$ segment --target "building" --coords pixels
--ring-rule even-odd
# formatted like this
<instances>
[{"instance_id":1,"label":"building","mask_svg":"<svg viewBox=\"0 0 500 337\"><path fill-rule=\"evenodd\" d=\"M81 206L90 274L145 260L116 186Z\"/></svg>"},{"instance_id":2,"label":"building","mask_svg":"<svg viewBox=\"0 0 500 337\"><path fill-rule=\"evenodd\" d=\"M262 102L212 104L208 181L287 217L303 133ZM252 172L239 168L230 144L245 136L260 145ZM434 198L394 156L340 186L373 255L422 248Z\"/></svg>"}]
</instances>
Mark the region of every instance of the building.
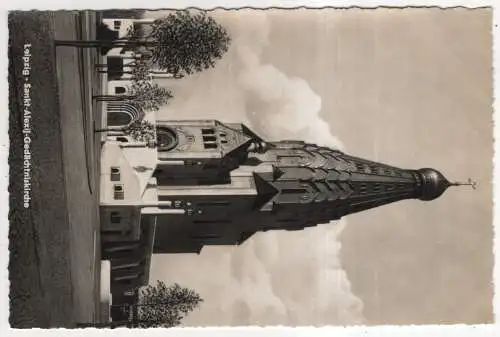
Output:
<instances>
[{"instance_id":1,"label":"building","mask_svg":"<svg viewBox=\"0 0 500 337\"><path fill-rule=\"evenodd\" d=\"M116 46L105 50L105 63L99 65L98 69L106 72L111 86L110 94L120 93L124 93L125 87L119 81L129 81L133 79L133 69L138 62L150 60L152 53L149 48L142 46L136 46L132 48L128 48L123 46ZM125 41L132 32L140 39L155 21L155 19L147 18L136 19L128 18L104 18L102 21L102 27L99 33L102 40L118 40ZM178 79L183 77L183 74L172 74L167 71L160 69L153 64L149 63L151 67L149 77L151 80L156 79ZM116 93L115 89L119 90Z\"/></svg>"},{"instance_id":2,"label":"building","mask_svg":"<svg viewBox=\"0 0 500 337\"><path fill-rule=\"evenodd\" d=\"M462 184L449 182L441 173L433 169L404 169L352 156L337 150L299 141L266 142L243 124L225 124L216 120L167 121L159 120L156 124L157 148L149 148L124 135L109 136L104 146L101 173L101 216L103 257L111 261L112 291L120 294L147 284L151 254L200 253L206 245L240 245L257 232L273 230L298 230L339 219L346 215L406 199L433 200L442 195L449 186Z\"/></svg>"},{"instance_id":3,"label":"building","mask_svg":"<svg viewBox=\"0 0 500 337\"><path fill-rule=\"evenodd\" d=\"M152 18L103 18L102 21L103 24L106 25L109 30L116 33L116 38L121 39L126 38L130 30L137 29L144 26L151 25L156 20Z\"/></svg>"}]
</instances>

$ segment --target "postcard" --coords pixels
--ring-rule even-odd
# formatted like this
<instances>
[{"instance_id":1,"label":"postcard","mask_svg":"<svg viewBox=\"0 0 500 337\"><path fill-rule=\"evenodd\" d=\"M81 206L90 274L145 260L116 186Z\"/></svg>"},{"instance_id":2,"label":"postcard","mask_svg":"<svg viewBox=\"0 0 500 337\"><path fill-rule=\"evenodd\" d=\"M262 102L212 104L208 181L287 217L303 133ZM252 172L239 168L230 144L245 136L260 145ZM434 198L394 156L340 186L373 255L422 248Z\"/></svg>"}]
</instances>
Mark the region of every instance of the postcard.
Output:
<instances>
[{"instance_id":1,"label":"postcard","mask_svg":"<svg viewBox=\"0 0 500 337\"><path fill-rule=\"evenodd\" d=\"M118 328L253 326L352 326L446 324L484 324L493 322L493 143L492 8L277 8L261 9L125 9L9 12L9 84L10 192L9 235L10 325L14 328Z\"/></svg>"}]
</instances>

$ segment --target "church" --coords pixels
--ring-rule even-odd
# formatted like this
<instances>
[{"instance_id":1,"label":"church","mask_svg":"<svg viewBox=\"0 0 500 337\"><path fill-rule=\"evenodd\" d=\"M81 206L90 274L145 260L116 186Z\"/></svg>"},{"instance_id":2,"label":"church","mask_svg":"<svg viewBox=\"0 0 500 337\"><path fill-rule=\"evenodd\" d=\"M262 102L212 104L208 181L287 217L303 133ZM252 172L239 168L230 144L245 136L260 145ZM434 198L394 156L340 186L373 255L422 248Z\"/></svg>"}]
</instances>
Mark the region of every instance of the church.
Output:
<instances>
[{"instance_id":1,"label":"church","mask_svg":"<svg viewBox=\"0 0 500 337\"><path fill-rule=\"evenodd\" d=\"M336 220L350 214L406 199L429 201L440 197L449 186L462 184L450 182L437 170L429 168L405 169L352 156L337 150L297 140L267 142L243 124L226 123L216 120L155 120L156 147L149 147L120 132L109 133L103 147L101 166L101 187L100 207L102 258L111 261L111 285L113 293L128 293L148 283L151 254L202 253L203 247L211 245L240 245L257 232L273 230L299 230Z\"/></svg>"}]
</instances>

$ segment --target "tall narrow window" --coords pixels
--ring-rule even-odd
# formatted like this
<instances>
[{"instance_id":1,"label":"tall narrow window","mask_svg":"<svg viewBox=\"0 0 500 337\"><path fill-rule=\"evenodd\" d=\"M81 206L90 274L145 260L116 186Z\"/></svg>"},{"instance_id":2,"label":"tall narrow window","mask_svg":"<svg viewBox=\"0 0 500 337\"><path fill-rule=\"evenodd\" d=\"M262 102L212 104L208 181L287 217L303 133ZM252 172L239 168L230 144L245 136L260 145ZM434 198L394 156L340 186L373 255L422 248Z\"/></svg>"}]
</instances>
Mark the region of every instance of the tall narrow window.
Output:
<instances>
[{"instance_id":1,"label":"tall narrow window","mask_svg":"<svg viewBox=\"0 0 500 337\"><path fill-rule=\"evenodd\" d=\"M123 185L119 184L115 184L114 187L114 199L117 200L123 200L124 198L124 190Z\"/></svg>"},{"instance_id":2,"label":"tall narrow window","mask_svg":"<svg viewBox=\"0 0 500 337\"><path fill-rule=\"evenodd\" d=\"M111 167L111 181L120 181L121 177L120 176L120 171L119 167Z\"/></svg>"},{"instance_id":3,"label":"tall narrow window","mask_svg":"<svg viewBox=\"0 0 500 337\"><path fill-rule=\"evenodd\" d=\"M121 26L121 21L119 20L114 20L114 30L119 30Z\"/></svg>"},{"instance_id":4,"label":"tall narrow window","mask_svg":"<svg viewBox=\"0 0 500 337\"><path fill-rule=\"evenodd\" d=\"M110 213L110 219L111 223L116 224L122 223L121 222L121 216L119 212L114 211Z\"/></svg>"},{"instance_id":5,"label":"tall narrow window","mask_svg":"<svg viewBox=\"0 0 500 337\"><path fill-rule=\"evenodd\" d=\"M215 134L215 130L212 128L203 128L202 130L202 134L205 135L213 135Z\"/></svg>"}]
</instances>

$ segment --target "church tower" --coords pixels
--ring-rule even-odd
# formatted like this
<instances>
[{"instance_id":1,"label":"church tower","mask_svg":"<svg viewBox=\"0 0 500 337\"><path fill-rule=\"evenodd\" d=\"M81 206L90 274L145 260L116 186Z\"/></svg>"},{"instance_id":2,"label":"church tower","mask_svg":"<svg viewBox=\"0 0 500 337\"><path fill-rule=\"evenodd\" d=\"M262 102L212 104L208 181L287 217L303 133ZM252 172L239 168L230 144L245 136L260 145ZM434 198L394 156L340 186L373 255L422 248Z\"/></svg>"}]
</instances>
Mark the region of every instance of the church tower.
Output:
<instances>
[{"instance_id":1,"label":"church tower","mask_svg":"<svg viewBox=\"0 0 500 337\"><path fill-rule=\"evenodd\" d=\"M177 212L157 215L153 252L158 253L171 253L200 252L204 245L239 245L258 231L279 230L298 230L339 219L346 215L406 199L433 200L442 195L449 186L462 184L449 182L439 171L430 168L416 169L404 169L352 156L336 150L300 141L266 142L242 124L224 124L218 121L157 121L158 163L153 176L156 180L159 202L170 204Z\"/></svg>"}]
</instances>

